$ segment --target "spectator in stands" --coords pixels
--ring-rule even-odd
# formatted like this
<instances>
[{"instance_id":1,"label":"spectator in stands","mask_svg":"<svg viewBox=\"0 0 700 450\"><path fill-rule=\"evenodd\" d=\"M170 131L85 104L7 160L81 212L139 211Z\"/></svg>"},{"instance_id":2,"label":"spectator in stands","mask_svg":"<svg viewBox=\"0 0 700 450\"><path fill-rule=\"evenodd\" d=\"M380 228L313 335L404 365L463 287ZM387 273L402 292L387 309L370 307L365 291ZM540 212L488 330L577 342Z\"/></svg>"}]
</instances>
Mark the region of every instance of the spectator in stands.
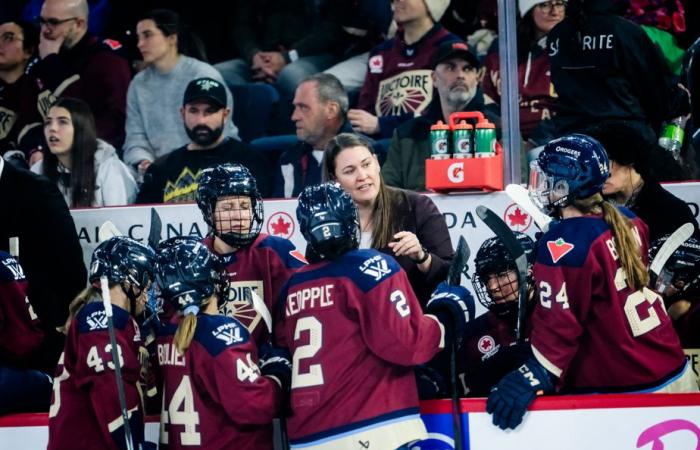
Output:
<instances>
[{"instance_id":1,"label":"spectator in stands","mask_svg":"<svg viewBox=\"0 0 700 450\"><path fill-rule=\"evenodd\" d=\"M13 256L0 250L0 400L0 414L34 411L44 411L48 409L52 385L51 376L34 368L37 363L36 356L44 337L39 321L27 297L27 281L23 269Z\"/></svg>"},{"instance_id":2,"label":"spectator in stands","mask_svg":"<svg viewBox=\"0 0 700 450\"><path fill-rule=\"evenodd\" d=\"M138 46L147 67L135 76L128 88L126 130L126 141L124 145L124 160L128 165L136 167L140 177L144 174L149 165L157 158L163 156L172 150L186 144L189 140L186 132L183 128L180 115L180 102L189 82L197 78L208 77L224 83L218 71L208 64L189 56L191 45L179 15L173 11L165 9L156 9L145 14L137 24ZM223 135L237 139L238 130L230 118L224 125ZM225 86L227 110L233 111L233 98Z\"/></svg>"},{"instance_id":3,"label":"spectator in stands","mask_svg":"<svg viewBox=\"0 0 700 450\"><path fill-rule=\"evenodd\" d=\"M424 306L439 283L445 280L454 253L446 223L443 216L429 197L409 191L388 187L381 178L379 163L370 143L365 137L343 132L332 139L326 149L323 165L323 179L336 181L350 194L358 208L361 229L360 248L374 248L395 258L407 274L413 289L420 302Z\"/></svg>"},{"instance_id":4,"label":"spectator in stands","mask_svg":"<svg viewBox=\"0 0 700 450\"><path fill-rule=\"evenodd\" d=\"M25 72L30 61L34 57L39 41L39 30L30 23L16 20L0 24L0 156L9 151L19 151L18 155L21 160L28 161L33 153L37 151L41 142L41 128L42 118L37 107L39 89L35 79Z\"/></svg>"},{"instance_id":5,"label":"spectator in stands","mask_svg":"<svg viewBox=\"0 0 700 450\"><path fill-rule=\"evenodd\" d=\"M0 159L0 209L3 217L0 221L0 250L8 251L10 238L17 237L19 242L19 259L28 283L27 296L39 320L44 337L39 353L34 360L36 367L45 372L53 373L63 346L64 336L55 329L64 325L68 314L68 304L84 288L86 281L86 272L74 221L62 196L53 182L28 171L18 169Z\"/></svg>"},{"instance_id":6,"label":"spectator in stands","mask_svg":"<svg viewBox=\"0 0 700 450\"><path fill-rule=\"evenodd\" d=\"M522 138L530 143L530 147L543 145L553 138L551 119L554 112L554 104L556 97L550 77L550 66L546 48L547 35L552 28L565 18L566 0L553 0L542 2L535 0L519 0L518 4L521 17L517 25L518 63L518 83L520 130ZM483 81L484 94L499 104L501 103L501 77L497 47L485 59L485 75Z\"/></svg>"},{"instance_id":7,"label":"spectator in stands","mask_svg":"<svg viewBox=\"0 0 700 450\"><path fill-rule=\"evenodd\" d=\"M68 97L58 99L49 110L44 125L44 133L47 144L43 151L44 157L31 168L33 172L44 175L56 184L70 208L126 205L134 202L137 188L136 183L128 168L118 157L115 149L108 143L96 137L95 120L88 106L84 101Z\"/></svg>"},{"instance_id":8,"label":"spectator in stands","mask_svg":"<svg viewBox=\"0 0 700 450\"><path fill-rule=\"evenodd\" d=\"M340 132L351 132L352 130L346 119L348 107L348 96L341 83L335 76L328 74L316 74L303 79L296 90L292 120L296 126L297 143L280 155L273 197L282 198L296 197L307 186L321 183L321 164L324 150L329 141Z\"/></svg>"},{"instance_id":9,"label":"spectator in stands","mask_svg":"<svg viewBox=\"0 0 700 450\"><path fill-rule=\"evenodd\" d=\"M499 122L497 105L485 98L479 84L479 61L464 42L453 41L441 44L434 59L434 70L431 76L432 82L438 93L423 116L416 117L401 125L394 131L386 161L383 167L383 180L389 185L405 189L425 191L425 160L430 158L430 126L440 120L446 123L452 113L462 111L480 111L493 123Z\"/></svg>"},{"instance_id":10,"label":"spectator in stands","mask_svg":"<svg viewBox=\"0 0 700 450\"><path fill-rule=\"evenodd\" d=\"M657 134L662 122L686 114L690 111L688 93L677 85L661 53L639 26L614 14L612 3L608 0L569 0L565 19L552 29L548 35L548 42L551 70L551 78L558 96L556 124L558 134L580 131L603 120L614 119L628 120L649 142L657 140Z\"/></svg>"},{"instance_id":11,"label":"spectator in stands","mask_svg":"<svg viewBox=\"0 0 700 450\"><path fill-rule=\"evenodd\" d=\"M247 167L260 182L260 191L263 196L270 196L272 181L266 159L247 145L224 134L224 127L229 120L230 110L226 105L229 94L224 84L218 80L204 77L193 80L187 85L180 111L185 130L190 140L188 144L167 153L160 157L148 167L136 203L166 203L194 201L198 184L197 181L202 169L225 163L238 163Z\"/></svg>"},{"instance_id":12,"label":"spectator in stands","mask_svg":"<svg viewBox=\"0 0 700 450\"><path fill-rule=\"evenodd\" d=\"M592 128L587 132L602 144L606 151L610 161L610 175L603 187L603 194L611 200L630 209L647 224L649 231L649 240L653 241L674 231L685 223L693 223L697 229L697 223L692 212L686 203L661 186L654 175L650 161L656 146L656 142L648 142L639 134L634 126L625 121L608 121Z\"/></svg>"},{"instance_id":13,"label":"spectator in stands","mask_svg":"<svg viewBox=\"0 0 700 450\"><path fill-rule=\"evenodd\" d=\"M98 137L108 142L116 148L120 148L124 140L124 127L126 112L126 94L131 77L131 72L127 61L114 52L122 46L117 41L106 40L101 42L87 32L88 0L46 0L42 6L40 19L41 32L38 50L40 59L32 68L32 72L40 81L42 88L39 99L39 105L43 118L56 97L67 96L82 99L88 104L95 117Z\"/></svg>"},{"instance_id":14,"label":"spectator in stands","mask_svg":"<svg viewBox=\"0 0 700 450\"><path fill-rule=\"evenodd\" d=\"M437 23L448 6L449 0L392 0L394 19L400 28L395 37L382 43L371 51L364 83L360 92L357 109L351 109L348 113L348 118L355 132L381 138L390 138L397 125L425 111L432 99L433 87L430 72L431 64L438 47L442 42L459 39Z\"/></svg>"},{"instance_id":15,"label":"spectator in stands","mask_svg":"<svg viewBox=\"0 0 700 450\"><path fill-rule=\"evenodd\" d=\"M347 44L348 36L340 25L352 3L347 1L265 0L254 2L238 0L232 26L234 43L238 48L241 58L223 62L215 65L228 84L241 84L257 81L274 84L280 93L281 105L290 104L298 84L305 77L323 70L338 61L338 54ZM281 112L281 117L286 120L290 116L289 107Z\"/></svg>"}]
</instances>

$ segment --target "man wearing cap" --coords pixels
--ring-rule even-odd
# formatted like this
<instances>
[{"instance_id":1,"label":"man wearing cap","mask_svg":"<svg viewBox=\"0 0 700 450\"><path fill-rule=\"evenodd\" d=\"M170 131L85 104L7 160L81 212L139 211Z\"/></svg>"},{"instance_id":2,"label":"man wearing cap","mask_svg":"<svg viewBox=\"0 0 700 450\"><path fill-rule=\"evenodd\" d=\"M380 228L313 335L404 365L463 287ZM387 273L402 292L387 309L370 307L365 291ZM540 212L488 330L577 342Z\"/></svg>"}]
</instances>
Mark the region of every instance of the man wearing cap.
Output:
<instances>
[{"instance_id":1,"label":"man wearing cap","mask_svg":"<svg viewBox=\"0 0 700 450\"><path fill-rule=\"evenodd\" d=\"M462 111L481 111L491 123L499 124L498 109L496 104L492 102L486 103L483 93L479 85L480 67L478 59L463 41L452 41L440 44L433 61L432 82L438 93L433 99L424 115L412 119L401 125L394 131L386 161L382 168L383 180L389 185L406 189L421 191L425 191L425 160L431 157L430 136L430 126L440 120L446 123L452 113Z\"/></svg>"},{"instance_id":2,"label":"man wearing cap","mask_svg":"<svg viewBox=\"0 0 700 450\"><path fill-rule=\"evenodd\" d=\"M394 12L394 19L400 28L395 37L384 42L373 49L370 53L365 80L360 92L357 109L348 110L348 119L355 131L380 139L389 139L394 129L400 124L424 112L433 98L433 87L430 72L432 60L439 45L444 42L459 39L438 23L449 4L449 0L392 0L391 5Z\"/></svg>"},{"instance_id":3,"label":"man wearing cap","mask_svg":"<svg viewBox=\"0 0 700 450\"><path fill-rule=\"evenodd\" d=\"M211 78L198 78L188 84L184 94L183 105L180 110L186 133L190 140L188 144L160 157L148 167L136 203L168 203L194 201L197 187L197 179L203 169L223 163L238 163L247 167L256 178L262 195L268 197L271 190L270 176L266 176L267 162L264 157L249 146L223 134L225 124L229 121L230 109L226 106L227 94L225 86L220 82Z\"/></svg>"}]
</instances>

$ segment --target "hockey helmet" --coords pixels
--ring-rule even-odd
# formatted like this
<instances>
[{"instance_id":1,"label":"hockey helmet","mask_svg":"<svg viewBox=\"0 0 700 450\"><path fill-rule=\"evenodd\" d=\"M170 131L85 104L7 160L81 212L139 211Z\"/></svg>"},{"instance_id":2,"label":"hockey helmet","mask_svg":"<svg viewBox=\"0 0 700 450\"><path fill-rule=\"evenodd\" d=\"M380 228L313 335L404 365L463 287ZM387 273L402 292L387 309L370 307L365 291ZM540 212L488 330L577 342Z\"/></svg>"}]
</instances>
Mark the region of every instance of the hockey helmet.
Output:
<instances>
[{"instance_id":1,"label":"hockey helmet","mask_svg":"<svg viewBox=\"0 0 700 450\"><path fill-rule=\"evenodd\" d=\"M92 285L99 286L101 276L106 276L110 284L118 284L123 285L126 280L132 288L136 288L140 291L146 288L155 277L155 252L149 247L125 236L115 236L100 243L93 253L89 274L89 280Z\"/></svg>"},{"instance_id":2,"label":"hockey helmet","mask_svg":"<svg viewBox=\"0 0 700 450\"><path fill-rule=\"evenodd\" d=\"M242 247L250 244L257 238L261 231L264 219L263 204L261 196L257 188L257 182L250 172L245 166L238 164L223 164L203 170L198 179L198 185L196 199L205 221L211 228L213 233L229 245L236 247ZM216 220L215 215L217 200L231 196L242 196L249 197L251 202L250 221L249 226L242 228L246 231L239 232L231 231L222 231L223 220Z\"/></svg>"},{"instance_id":3,"label":"hockey helmet","mask_svg":"<svg viewBox=\"0 0 700 450\"><path fill-rule=\"evenodd\" d=\"M176 309L185 313L190 312L197 313L201 305L214 294L220 294L227 278L222 262L201 242L197 238L190 236L174 237L164 241L157 248L157 269L156 278L161 297Z\"/></svg>"},{"instance_id":4,"label":"hockey helmet","mask_svg":"<svg viewBox=\"0 0 700 450\"><path fill-rule=\"evenodd\" d=\"M350 195L343 190L338 183L331 182L321 184L308 187L300 194L296 213L301 233L315 254L322 259L333 259L359 246L359 222L357 209Z\"/></svg>"},{"instance_id":5,"label":"hockey helmet","mask_svg":"<svg viewBox=\"0 0 700 450\"><path fill-rule=\"evenodd\" d=\"M697 297L700 293L700 241L692 237L679 246L668 259L656 280L652 280L652 285L656 291L663 294L667 305L681 299L691 299ZM649 250L649 260L653 260L661 247L670 236L666 235L654 241Z\"/></svg>"},{"instance_id":6,"label":"hockey helmet","mask_svg":"<svg viewBox=\"0 0 700 450\"><path fill-rule=\"evenodd\" d=\"M609 175L609 163L607 155L602 145L592 137L581 134L572 134L553 140L545 145L537 160L530 163L530 177L529 188L530 196L535 204L545 212L552 213L555 207L564 207L572 204L574 200L586 198L601 192L603 186Z\"/></svg>"},{"instance_id":7,"label":"hockey helmet","mask_svg":"<svg viewBox=\"0 0 700 450\"><path fill-rule=\"evenodd\" d=\"M517 271L515 261L499 237L493 237L484 241L477 252L475 259L475 272L472 278L472 283L478 299L482 305L497 314L504 315L517 311L517 302L510 301L502 302L495 302L488 288L490 278L494 275L503 275L509 271ZM528 270L533 265L535 254L535 242L526 234L519 232L513 232L523 248L528 262ZM513 291L517 292L517 285L514 285ZM506 286L499 286L503 291Z\"/></svg>"}]
</instances>

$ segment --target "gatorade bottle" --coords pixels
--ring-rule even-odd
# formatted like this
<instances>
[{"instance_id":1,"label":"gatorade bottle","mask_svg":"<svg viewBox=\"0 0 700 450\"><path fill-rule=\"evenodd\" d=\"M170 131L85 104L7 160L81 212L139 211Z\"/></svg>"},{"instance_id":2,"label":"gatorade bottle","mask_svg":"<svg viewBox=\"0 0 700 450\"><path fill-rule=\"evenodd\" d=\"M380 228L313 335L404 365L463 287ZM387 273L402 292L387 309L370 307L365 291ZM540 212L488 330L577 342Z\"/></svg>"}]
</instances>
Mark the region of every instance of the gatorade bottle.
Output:
<instances>
[{"instance_id":1,"label":"gatorade bottle","mask_svg":"<svg viewBox=\"0 0 700 450\"><path fill-rule=\"evenodd\" d=\"M495 156L496 150L496 135L495 124L486 121L477 124L476 127L474 140L475 154L475 158L487 157L491 157Z\"/></svg>"},{"instance_id":2,"label":"gatorade bottle","mask_svg":"<svg viewBox=\"0 0 700 450\"><path fill-rule=\"evenodd\" d=\"M431 159L450 159L449 140L449 133L450 129L448 125L444 124L442 121L438 121L436 124L432 125L430 130L431 152Z\"/></svg>"},{"instance_id":3,"label":"gatorade bottle","mask_svg":"<svg viewBox=\"0 0 700 450\"><path fill-rule=\"evenodd\" d=\"M473 126L464 121L461 121L454 126L452 137L453 143L453 158L473 158L472 145Z\"/></svg>"}]
</instances>

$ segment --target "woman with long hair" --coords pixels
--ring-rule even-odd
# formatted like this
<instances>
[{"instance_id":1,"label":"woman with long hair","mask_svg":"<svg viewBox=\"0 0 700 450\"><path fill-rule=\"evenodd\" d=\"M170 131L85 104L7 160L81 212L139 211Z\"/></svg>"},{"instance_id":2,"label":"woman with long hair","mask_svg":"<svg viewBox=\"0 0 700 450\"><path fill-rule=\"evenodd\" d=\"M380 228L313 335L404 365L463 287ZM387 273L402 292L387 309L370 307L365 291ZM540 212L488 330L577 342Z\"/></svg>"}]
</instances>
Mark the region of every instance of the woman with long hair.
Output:
<instances>
[{"instance_id":1,"label":"woman with long hair","mask_svg":"<svg viewBox=\"0 0 700 450\"><path fill-rule=\"evenodd\" d=\"M148 166L157 158L191 142L184 128L181 112L185 90L189 82L195 79L209 77L224 84L222 77L214 67L199 59L204 57L178 14L170 9L154 9L143 15L137 23L136 30L138 41L137 46L142 55L144 68L134 78L129 86L127 97L126 137L124 148L124 161L129 165L137 168L140 175L144 174ZM238 131L231 119L227 120L222 131L225 136L237 138ZM227 108L233 112L233 99L227 88Z\"/></svg>"},{"instance_id":2,"label":"woman with long hair","mask_svg":"<svg viewBox=\"0 0 700 450\"><path fill-rule=\"evenodd\" d=\"M132 448L140 448L144 441L144 425L140 386L142 365L139 358L144 346L136 319L145 309L148 290L155 274L155 254L151 248L120 235L101 243L93 253L89 278L90 284L70 305L70 318L66 325L67 333L65 349L60 358L53 384L53 392L49 415L49 450L83 448L126 449L127 437L132 439ZM101 281L106 276L113 315L112 321L125 397L120 400L117 389L117 373L113 358L112 345L103 299L107 292L103 292ZM130 437L123 420L123 406L128 410Z\"/></svg>"},{"instance_id":3,"label":"woman with long hair","mask_svg":"<svg viewBox=\"0 0 700 450\"><path fill-rule=\"evenodd\" d=\"M587 135L573 134L549 142L531 166L530 190L534 203L560 221L552 224L539 240L533 274L538 302L532 315L532 330L530 338L532 354L520 368L506 375L490 393L486 410L493 415L493 423L503 428L515 428L521 421L527 407L537 395L553 393L654 392L697 392L697 386L660 296L648 288L647 256L649 244L647 226L629 210L617 207L604 199L601 192L609 174L609 162L605 150L599 142Z\"/></svg>"},{"instance_id":4,"label":"woman with long hair","mask_svg":"<svg viewBox=\"0 0 700 450\"><path fill-rule=\"evenodd\" d=\"M445 279L454 253L446 223L442 215L429 197L414 192L386 186L381 176L379 162L369 141L364 137L350 133L342 133L331 140L325 151L322 170L324 180L336 181L350 194L358 209L361 228L360 248L374 248L395 258L407 274L418 299L424 306L436 286Z\"/></svg>"},{"instance_id":5,"label":"woman with long hair","mask_svg":"<svg viewBox=\"0 0 700 450\"><path fill-rule=\"evenodd\" d=\"M90 207L124 205L132 203L136 195L136 184L126 165L120 160L115 149L108 143L97 138L94 117L87 103L79 99L65 97L57 100L50 108L44 123L44 134L47 145L43 150L43 159L30 167L33 172L44 175L57 184L69 207Z\"/></svg>"},{"instance_id":6,"label":"woman with long hair","mask_svg":"<svg viewBox=\"0 0 700 450\"><path fill-rule=\"evenodd\" d=\"M175 237L162 242L157 249L157 281L162 299L177 312L164 326L157 339L159 369L163 387L163 402L160 439L161 448L180 449L195 446L210 449L272 450L272 421L281 403L282 392L288 390L291 377L291 365L281 350L268 347L258 360L258 349L245 327L235 319L218 314L218 304L225 297L228 283L223 263L195 237Z\"/></svg>"}]
</instances>

